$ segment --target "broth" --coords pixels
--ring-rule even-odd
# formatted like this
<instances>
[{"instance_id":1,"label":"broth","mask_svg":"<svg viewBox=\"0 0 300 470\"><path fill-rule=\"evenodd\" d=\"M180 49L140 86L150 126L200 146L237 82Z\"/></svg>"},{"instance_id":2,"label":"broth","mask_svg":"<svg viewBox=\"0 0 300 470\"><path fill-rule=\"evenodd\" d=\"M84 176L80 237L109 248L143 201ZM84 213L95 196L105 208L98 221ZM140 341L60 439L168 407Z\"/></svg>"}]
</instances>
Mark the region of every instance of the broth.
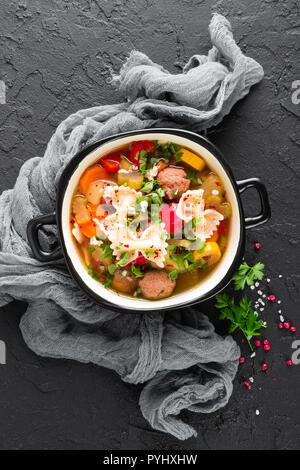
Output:
<instances>
[{"instance_id":1,"label":"broth","mask_svg":"<svg viewBox=\"0 0 300 470\"><path fill-rule=\"evenodd\" d=\"M126 295L154 300L177 294L192 288L201 283L212 271L220 261L226 249L230 227L231 210L222 181L207 165L204 158L184 147L180 147L170 142L162 144L156 141L139 141L123 147L100 158L83 173L74 192L70 209L70 231L79 257L90 275L106 287Z\"/></svg>"}]
</instances>

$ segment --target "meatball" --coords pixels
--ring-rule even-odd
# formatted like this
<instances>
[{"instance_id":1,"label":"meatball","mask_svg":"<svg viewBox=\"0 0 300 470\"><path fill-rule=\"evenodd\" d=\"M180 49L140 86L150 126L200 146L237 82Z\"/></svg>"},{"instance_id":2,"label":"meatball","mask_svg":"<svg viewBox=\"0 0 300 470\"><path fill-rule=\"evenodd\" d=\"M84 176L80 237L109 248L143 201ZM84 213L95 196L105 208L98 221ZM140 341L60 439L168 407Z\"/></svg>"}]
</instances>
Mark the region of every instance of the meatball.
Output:
<instances>
[{"instance_id":1,"label":"meatball","mask_svg":"<svg viewBox=\"0 0 300 470\"><path fill-rule=\"evenodd\" d=\"M111 287L117 291L119 291L123 293L133 293L136 288L137 282L138 281L134 280L128 273L126 276L123 275L121 270L116 270L111 284Z\"/></svg>"},{"instance_id":2,"label":"meatball","mask_svg":"<svg viewBox=\"0 0 300 470\"><path fill-rule=\"evenodd\" d=\"M153 270L145 273L145 276L139 280L139 286L144 297L148 299L154 300L161 299L167 297L171 295L176 285L176 281L169 278L167 272L163 270Z\"/></svg>"},{"instance_id":3,"label":"meatball","mask_svg":"<svg viewBox=\"0 0 300 470\"><path fill-rule=\"evenodd\" d=\"M160 183L163 189L166 189L166 194L169 199L179 199L180 195L189 189L191 181L186 178L186 173L183 169L177 168L168 167L160 172L157 178L158 183Z\"/></svg>"}]
</instances>

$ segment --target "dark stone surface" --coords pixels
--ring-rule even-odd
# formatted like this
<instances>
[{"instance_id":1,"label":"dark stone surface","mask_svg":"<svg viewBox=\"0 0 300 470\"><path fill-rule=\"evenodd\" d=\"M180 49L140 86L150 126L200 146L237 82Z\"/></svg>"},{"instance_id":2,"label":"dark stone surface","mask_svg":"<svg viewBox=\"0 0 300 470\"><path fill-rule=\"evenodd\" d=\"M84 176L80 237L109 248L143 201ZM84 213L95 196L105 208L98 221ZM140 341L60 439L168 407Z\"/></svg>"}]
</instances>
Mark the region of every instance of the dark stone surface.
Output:
<instances>
[{"instance_id":1,"label":"dark stone surface","mask_svg":"<svg viewBox=\"0 0 300 470\"><path fill-rule=\"evenodd\" d=\"M118 70L129 51L135 47L174 72L194 53L206 53L209 43L207 28L213 10L225 13L232 23L237 41L243 50L261 63L265 70L265 78L209 136L221 148L238 178L260 176L268 186L273 212L272 222L248 233L246 260L250 263L259 259L265 263L270 279L269 290L282 300L282 312L299 328L299 189L300 105L291 104L291 83L300 78L299 57L300 37L299 2L292 0L181 0L46 0L5 0L1 2L0 29L0 80L5 80L8 87L6 105L0 105L0 190L11 188L23 162L30 157L43 155L46 144L58 123L70 113L80 108L119 101L120 97L108 84L111 69ZM7 365L0 367L0 448L121 449L296 449L300 443L300 414L298 402L300 379L300 365L288 368L284 362L291 356L292 334L277 329L277 306L269 306L263 314L269 325L266 335L272 347L268 354L259 349L254 360L250 359L247 347L243 345L246 363L239 371L230 403L226 408L212 415L194 415L186 413L184 417L198 429L198 437L182 443L171 437L151 430L141 415L137 404L140 388L123 383L113 372L93 366L36 357L24 343L17 325L26 306L18 302L2 307L0 317L0 337L7 344ZM246 213L254 213L257 208L256 198L250 193L245 198ZM241 382L250 375L254 377L253 389L249 392ZM214 308L211 302L200 307L214 317ZM263 244L259 255L254 253L253 243L257 239ZM260 370L261 362L266 359L270 370L265 374Z\"/></svg>"}]
</instances>

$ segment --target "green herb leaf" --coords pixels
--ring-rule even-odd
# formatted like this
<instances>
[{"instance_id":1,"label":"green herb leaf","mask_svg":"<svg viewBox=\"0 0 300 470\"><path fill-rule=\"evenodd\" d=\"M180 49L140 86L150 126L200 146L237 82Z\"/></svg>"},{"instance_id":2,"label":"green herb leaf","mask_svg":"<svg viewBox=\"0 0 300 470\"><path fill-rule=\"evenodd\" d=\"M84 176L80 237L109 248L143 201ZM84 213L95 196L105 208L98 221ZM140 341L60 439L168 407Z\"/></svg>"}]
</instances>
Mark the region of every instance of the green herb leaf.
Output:
<instances>
[{"instance_id":1,"label":"green herb leaf","mask_svg":"<svg viewBox=\"0 0 300 470\"><path fill-rule=\"evenodd\" d=\"M131 264L131 269L130 269L132 277L135 279L137 278L141 278L145 275L144 274L139 267L138 267L133 264L132 266Z\"/></svg>"},{"instance_id":2,"label":"green herb leaf","mask_svg":"<svg viewBox=\"0 0 300 470\"><path fill-rule=\"evenodd\" d=\"M176 162L180 162L183 155L183 152L177 152L175 155L175 160Z\"/></svg>"},{"instance_id":3,"label":"green herb leaf","mask_svg":"<svg viewBox=\"0 0 300 470\"><path fill-rule=\"evenodd\" d=\"M153 189L154 185L154 181L149 181L145 183L144 183L142 187L141 186L141 191L145 193L150 193Z\"/></svg>"},{"instance_id":4,"label":"green herb leaf","mask_svg":"<svg viewBox=\"0 0 300 470\"><path fill-rule=\"evenodd\" d=\"M86 249L91 253L93 253L95 251L95 247L91 246L90 246Z\"/></svg>"},{"instance_id":5,"label":"green herb leaf","mask_svg":"<svg viewBox=\"0 0 300 470\"><path fill-rule=\"evenodd\" d=\"M252 351L253 349L249 337L259 335L258 331L263 327L266 327L261 320L257 320L257 318L251 306L252 302L245 296L240 300L239 305L235 305L235 299L230 297L226 294L217 294L215 307L221 311L220 319L225 319L230 321L229 333L233 333L236 329L240 329L245 336Z\"/></svg>"},{"instance_id":6,"label":"green herb leaf","mask_svg":"<svg viewBox=\"0 0 300 470\"><path fill-rule=\"evenodd\" d=\"M123 252L120 256L120 260L116 263L120 266L124 266L128 264L130 257L130 253L128 252Z\"/></svg>"},{"instance_id":7,"label":"green herb leaf","mask_svg":"<svg viewBox=\"0 0 300 470\"><path fill-rule=\"evenodd\" d=\"M203 271L207 272L209 268L208 263L204 263L202 266Z\"/></svg>"},{"instance_id":8,"label":"green herb leaf","mask_svg":"<svg viewBox=\"0 0 300 470\"><path fill-rule=\"evenodd\" d=\"M113 276L109 274L107 274L104 286L105 288L109 288L110 285L113 279Z\"/></svg>"},{"instance_id":9,"label":"green herb leaf","mask_svg":"<svg viewBox=\"0 0 300 470\"><path fill-rule=\"evenodd\" d=\"M117 269L117 266L112 263L108 265L108 271L111 275L115 275L114 274Z\"/></svg>"},{"instance_id":10,"label":"green herb leaf","mask_svg":"<svg viewBox=\"0 0 300 470\"><path fill-rule=\"evenodd\" d=\"M137 297L137 295L141 293L141 289L139 288L138 288L134 291L133 296L136 297Z\"/></svg>"},{"instance_id":11,"label":"green herb leaf","mask_svg":"<svg viewBox=\"0 0 300 470\"><path fill-rule=\"evenodd\" d=\"M249 266L245 261L240 266L237 273L233 278L234 282L234 288L236 291L244 289L246 284L249 286L253 285L255 280L261 280L264 276L263 270L265 265L261 263L256 263L253 267Z\"/></svg>"},{"instance_id":12,"label":"green herb leaf","mask_svg":"<svg viewBox=\"0 0 300 470\"><path fill-rule=\"evenodd\" d=\"M168 275L169 279L173 280L177 279L178 275L178 271L177 270L173 270L171 271L170 271Z\"/></svg>"},{"instance_id":13,"label":"green herb leaf","mask_svg":"<svg viewBox=\"0 0 300 470\"><path fill-rule=\"evenodd\" d=\"M197 174L197 171L195 170L188 170L186 173L186 178L192 181L193 181L193 180Z\"/></svg>"},{"instance_id":14,"label":"green herb leaf","mask_svg":"<svg viewBox=\"0 0 300 470\"><path fill-rule=\"evenodd\" d=\"M113 251L110 246L110 242L106 242L101 245L102 257L105 258L111 259L113 255Z\"/></svg>"}]
</instances>

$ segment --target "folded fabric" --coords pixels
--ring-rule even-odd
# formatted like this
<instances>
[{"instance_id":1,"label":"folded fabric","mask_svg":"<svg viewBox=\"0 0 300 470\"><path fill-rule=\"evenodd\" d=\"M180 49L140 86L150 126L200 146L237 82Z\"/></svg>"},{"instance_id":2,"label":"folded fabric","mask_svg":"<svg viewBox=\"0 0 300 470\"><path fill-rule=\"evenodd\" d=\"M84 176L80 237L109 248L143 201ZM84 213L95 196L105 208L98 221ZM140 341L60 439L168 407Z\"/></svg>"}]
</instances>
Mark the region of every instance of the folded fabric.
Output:
<instances>
[{"instance_id":1,"label":"folded fabric","mask_svg":"<svg viewBox=\"0 0 300 470\"><path fill-rule=\"evenodd\" d=\"M72 359L96 364L115 370L124 381L137 384L147 382L140 397L140 405L143 415L155 429L170 433L182 440L196 434L195 430L179 418L182 409L203 413L210 413L224 406L228 401L232 391L232 383L238 367L239 349L231 336L223 337L217 335L207 317L200 312L201 307L172 313L127 314L113 311L88 299L71 278L62 259L56 262L42 263L33 258L26 236L26 225L31 218L54 210L57 185L62 171L75 154L85 146L107 136L130 130L160 126L179 127L199 131L219 123L237 101L247 94L251 86L262 79L263 71L260 65L252 59L243 55L233 39L229 22L221 15L215 14L210 25L210 33L213 46L207 56L195 55L189 61L181 74L173 75L141 53L133 51L118 76L113 77L113 81L119 88L126 99L124 103L95 107L79 111L69 117L59 125L48 145L44 157L29 159L22 167L14 188L3 192L0 198L0 306L14 299L28 301L28 308L21 321L23 337L30 348L41 356ZM57 245L56 228L48 226L42 231L42 244L47 251Z\"/></svg>"}]
</instances>

